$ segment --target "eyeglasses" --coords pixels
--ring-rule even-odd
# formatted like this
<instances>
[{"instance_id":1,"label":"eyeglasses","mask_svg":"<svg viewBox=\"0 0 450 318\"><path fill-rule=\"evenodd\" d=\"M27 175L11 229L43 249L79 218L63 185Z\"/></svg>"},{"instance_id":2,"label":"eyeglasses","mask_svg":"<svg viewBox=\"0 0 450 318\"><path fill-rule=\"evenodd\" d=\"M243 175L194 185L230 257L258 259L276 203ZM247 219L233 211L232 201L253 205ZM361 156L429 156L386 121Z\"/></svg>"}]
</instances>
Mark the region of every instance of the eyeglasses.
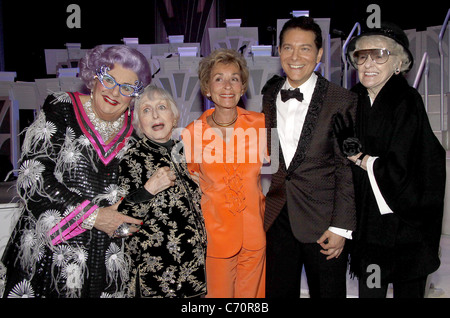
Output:
<instances>
[{"instance_id":1,"label":"eyeglasses","mask_svg":"<svg viewBox=\"0 0 450 318\"><path fill-rule=\"evenodd\" d=\"M143 84L139 81L135 81L135 85L125 84L121 84L117 83L113 77L106 72L111 70L110 68L104 65L97 70L96 74L98 79L103 86L108 89L113 89L117 86L119 86L119 90L120 94L126 97L135 97L139 95L143 88Z\"/></svg>"},{"instance_id":2,"label":"eyeglasses","mask_svg":"<svg viewBox=\"0 0 450 318\"><path fill-rule=\"evenodd\" d=\"M368 49L366 50L359 50L354 52L352 57L354 57L352 59L355 64L360 65L364 64L369 56L370 56L371 60L375 62L377 64L383 64L387 62L389 58L390 55L394 55L391 52L386 49Z\"/></svg>"}]
</instances>

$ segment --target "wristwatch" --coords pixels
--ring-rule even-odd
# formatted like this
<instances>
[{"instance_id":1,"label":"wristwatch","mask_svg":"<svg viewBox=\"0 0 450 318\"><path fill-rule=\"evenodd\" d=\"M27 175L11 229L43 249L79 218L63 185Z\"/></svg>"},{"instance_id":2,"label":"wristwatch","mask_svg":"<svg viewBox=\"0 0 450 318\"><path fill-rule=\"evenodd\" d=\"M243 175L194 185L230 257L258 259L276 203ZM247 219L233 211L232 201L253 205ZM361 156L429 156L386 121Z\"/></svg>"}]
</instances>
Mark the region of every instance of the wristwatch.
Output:
<instances>
[{"instance_id":1,"label":"wristwatch","mask_svg":"<svg viewBox=\"0 0 450 318\"><path fill-rule=\"evenodd\" d=\"M356 158L355 165L356 165L360 167L361 167L362 163L362 161L364 158L366 154L362 153L361 154L357 159Z\"/></svg>"}]
</instances>

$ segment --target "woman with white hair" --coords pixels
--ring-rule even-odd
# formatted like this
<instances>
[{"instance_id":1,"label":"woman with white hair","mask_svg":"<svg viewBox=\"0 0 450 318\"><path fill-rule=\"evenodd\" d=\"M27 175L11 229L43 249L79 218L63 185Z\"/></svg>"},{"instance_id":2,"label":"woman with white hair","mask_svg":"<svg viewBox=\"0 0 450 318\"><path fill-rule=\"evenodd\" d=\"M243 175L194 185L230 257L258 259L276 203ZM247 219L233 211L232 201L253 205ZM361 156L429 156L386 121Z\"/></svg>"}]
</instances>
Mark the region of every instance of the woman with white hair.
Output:
<instances>
[{"instance_id":1,"label":"woman with white hair","mask_svg":"<svg viewBox=\"0 0 450 318\"><path fill-rule=\"evenodd\" d=\"M359 297L386 297L388 284L393 282L395 298L424 298L427 276L439 267L439 245L442 221L446 168L444 150L432 131L420 94L410 86L402 75L411 69L413 62L408 39L401 29L391 23L382 23L381 28L368 30L352 40L348 48L348 58L358 72L360 83L351 89L360 96L357 112L356 139L347 139L353 135L353 127L346 127L341 118L336 118L335 131L342 143L342 148L350 160L355 163L353 167L357 213L357 227L353 235L351 255L351 270L359 279Z\"/></svg>"},{"instance_id":2,"label":"woman with white hair","mask_svg":"<svg viewBox=\"0 0 450 318\"><path fill-rule=\"evenodd\" d=\"M206 293L205 263L206 251L206 233L200 205L201 195L197 183L192 180L187 168L181 142L172 139L172 132L179 118L179 111L171 95L163 89L153 86L147 86L135 105L133 122L137 136L134 145L130 147L120 164L119 186L126 195L119 206L118 211L134 218L144 219L139 231L125 241L125 253L131 258L130 279L127 286L127 296L139 298L162 297L175 298L199 297Z\"/></svg>"}]
</instances>

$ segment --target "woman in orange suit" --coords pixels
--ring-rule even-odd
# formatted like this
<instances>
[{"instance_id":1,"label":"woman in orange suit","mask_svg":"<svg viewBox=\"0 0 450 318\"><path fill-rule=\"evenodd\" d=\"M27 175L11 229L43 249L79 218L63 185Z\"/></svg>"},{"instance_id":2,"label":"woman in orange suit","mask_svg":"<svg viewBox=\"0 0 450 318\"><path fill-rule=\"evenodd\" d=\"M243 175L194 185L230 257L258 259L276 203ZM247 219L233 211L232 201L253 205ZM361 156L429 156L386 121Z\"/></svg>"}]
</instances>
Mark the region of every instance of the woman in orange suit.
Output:
<instances>
[{"instance_id":1,"label":"woman in orange suit","mask_svg":"<svg viewBox=\"0 0 450 318\"><path fill-rule=\"evenodd\" d=\"M199 77L202 93L215 104L215 107L204 112L199 119L188 125L182 135L190 173L198 176L201 189L203 194L201 203L207 231L207 258L206 263L207 285L207 298L247 298L264 297L265 283L265 234L263 227L264 204L265 200L260 181L261 170L266 150L265 123L263 114L246 110L236 105L248 87L249 72L244 58L236 50L218 49L199 63Z\"/></svg>"}]
</instances>

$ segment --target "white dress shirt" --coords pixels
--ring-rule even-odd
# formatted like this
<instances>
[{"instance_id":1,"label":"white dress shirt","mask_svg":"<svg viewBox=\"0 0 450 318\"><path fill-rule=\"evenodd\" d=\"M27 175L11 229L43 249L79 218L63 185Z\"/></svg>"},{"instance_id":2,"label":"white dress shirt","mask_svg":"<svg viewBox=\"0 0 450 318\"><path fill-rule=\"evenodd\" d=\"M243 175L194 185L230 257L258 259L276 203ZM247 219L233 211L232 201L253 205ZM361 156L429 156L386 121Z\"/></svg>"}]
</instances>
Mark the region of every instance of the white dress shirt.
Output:
<instances>
[{"instance_id":1,"label":"white dress shirt","mask_svg":"<svg viewBox=\"0 0 450 318\"><path fill-rule=\"evenodd\" d=\"M291 99L285 102L281 101L281 93L278 93L276 102L277 108L277 129L286 167L288 168L296 151L305 119L312 97L316 84L318 76L313 72L310 77L306 82L299 86L300 91L303 95L303 101L301 102L295 99ZM352 231L340 228L330 227L327 229L334 233L349 239L352 239ZM282 89L294 89L290 84L287 79Z\"/></svg>"},{"instance_id":2,"label":"white dress shirt","mask_svg":"<svg viewBox=\"0 0 450 318\"><path fill-rule=\"evenodd\" d=\"M281 93L278 93L276 102L277 106L277 129L284 158L287 167L289 167L297 148L303 126L308 109L317 80L317 75L312 73L311 77L299 87L300 91L303 95L303 101L301 102L295 99L291 99L285 102L281 101ZM287 79L281 89L295 89L290 85Z\"/></svg>"}]
</instances>

